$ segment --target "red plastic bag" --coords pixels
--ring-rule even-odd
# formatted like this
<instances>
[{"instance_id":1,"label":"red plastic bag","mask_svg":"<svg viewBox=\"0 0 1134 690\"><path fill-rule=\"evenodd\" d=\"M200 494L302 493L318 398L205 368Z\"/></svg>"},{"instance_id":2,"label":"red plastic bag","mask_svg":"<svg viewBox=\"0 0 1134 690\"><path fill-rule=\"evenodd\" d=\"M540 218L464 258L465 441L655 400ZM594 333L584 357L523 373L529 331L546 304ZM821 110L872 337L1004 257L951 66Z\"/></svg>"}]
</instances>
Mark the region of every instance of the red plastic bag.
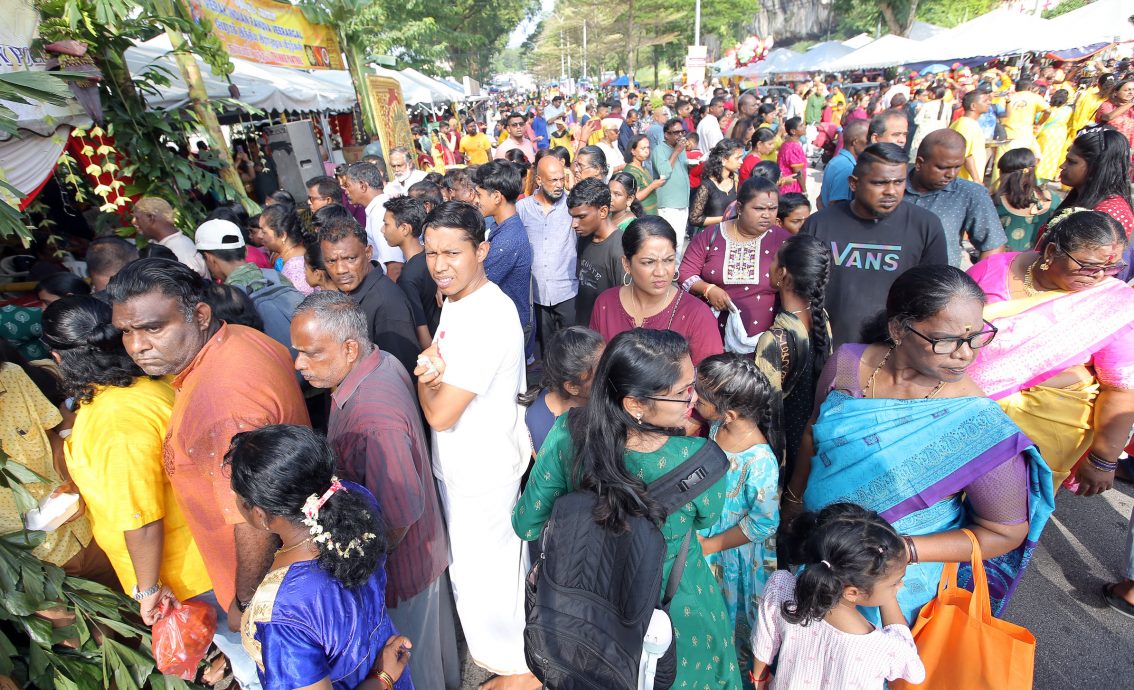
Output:
<instances>
[{"instance_id":1,"label":"red plastic bag","mask_svg":"<svg viewBox=\"0 0 1134 690\"><path fill-rule=\"evenodd\" d=\"M197 667L207 652L217 628L217 614L212 606L202 602L189 601L181 603L180 607L171 611L152 627L152 651L158 670L165 674L177 676L184 680L193 680L197 672Z\"/></svg>"}]
</instances>

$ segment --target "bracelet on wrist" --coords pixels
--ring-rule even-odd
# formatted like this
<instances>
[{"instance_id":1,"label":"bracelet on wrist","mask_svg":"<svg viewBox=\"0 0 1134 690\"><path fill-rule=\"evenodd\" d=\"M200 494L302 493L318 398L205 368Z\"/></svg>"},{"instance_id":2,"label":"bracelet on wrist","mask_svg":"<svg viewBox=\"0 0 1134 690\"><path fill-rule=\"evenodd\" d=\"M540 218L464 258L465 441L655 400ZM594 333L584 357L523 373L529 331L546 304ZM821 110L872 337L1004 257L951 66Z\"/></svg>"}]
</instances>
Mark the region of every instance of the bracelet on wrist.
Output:
<instances>
[{"instance_id":1,"label":"bracelet on wrist","mask_svg":"<svg viewBox=\"0 0 1134 690\"><path fill-rule=\"evenodd\" d=\"M912 536L906 535L902 535L901 537L906 546L908 559L908 564L915 564L919 562L916 546Z\"/></svg>"},{"instance_id":2,"label":"bracelet on wrist","mask_svg":"<svg viewBox=\"0 0 1134 690\"><path fill-rule=\"evenodd\" d=\"M702 294L702 299L708 300L709 295L711 290L716 286L704 280L706 287Z\"/></svg>"},{"instance_id":3,"label":"bracelet on wrist","mask_svg":"<svg viewBox=\"0 0 1134 690\"><path fill-rule=\"evenodd\" d=\"M1095 469L1105 472L1112 472L1116 471L1118 464L1117 460L1113 461L1108 460L1097 454L1093 451L1088 451L1086 458L1088 463Z\"/></svg>"},{"instance_id":4,"label":"bracelet on wrist","mask_svg":"<svg viewBox=\"0 0 1134 690\"><path fill-rule=\"evenodd\" d=\"M160 592L162 588L162 584L159 579L152 587L139 591L136 584L133 588L132 596L136 601L140 602L143 600Z\"/></svg>"},{"instance_id":5,"label":"bracelet on wrist","mask_svg":"<svg viewBox=\"0 0 1134 690\"><path fill-rule=\"evenodd\" d=\"M389 674L381 670L373 670L369 677L378 680L388 690L394 690L394 680Z\"/></svg>"}]
</instances>

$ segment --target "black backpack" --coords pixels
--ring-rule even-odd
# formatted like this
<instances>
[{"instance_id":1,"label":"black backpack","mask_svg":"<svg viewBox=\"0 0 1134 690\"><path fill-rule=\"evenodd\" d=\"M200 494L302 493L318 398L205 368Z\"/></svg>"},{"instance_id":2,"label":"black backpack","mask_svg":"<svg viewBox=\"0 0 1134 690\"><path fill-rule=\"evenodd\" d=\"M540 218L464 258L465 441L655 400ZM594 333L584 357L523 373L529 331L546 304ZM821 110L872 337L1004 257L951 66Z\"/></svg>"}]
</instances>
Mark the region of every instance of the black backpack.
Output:
<instances>
[{"instance_id":1,"label":"black backpack","mask_svg":"<svg viewBox=\"0 0 1134 690\"><path fill-rule=\"evenodd\" d=\"M665 542L659 527L645 517L630 517L627 531L619 535L598 525L592 517L596 493L578 490L557 499L540 540L540 554L526 579L525 657L530 669L548 690L636 690L644 637L656 607L667 611L685 569L693 530L686 534L661 597ZM664 507L667 517L689 503L726 474L728 463L723 451L712 441L683 463L646 487L650 497ZM675 643L658 659L653 688L666 690L673 684L676 673Z\"/></svg>"}]
</instances>

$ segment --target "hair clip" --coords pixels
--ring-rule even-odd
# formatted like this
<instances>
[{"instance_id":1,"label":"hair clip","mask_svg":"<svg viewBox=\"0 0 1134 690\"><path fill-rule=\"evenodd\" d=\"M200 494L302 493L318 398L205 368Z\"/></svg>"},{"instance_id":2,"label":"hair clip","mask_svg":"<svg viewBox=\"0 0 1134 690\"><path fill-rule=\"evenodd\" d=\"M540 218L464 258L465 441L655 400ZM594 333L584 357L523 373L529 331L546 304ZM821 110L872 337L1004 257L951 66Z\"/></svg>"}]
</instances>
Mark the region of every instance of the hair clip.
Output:
<instances>
[{"instance_id":1,"label":"hair clip","mask_svg":"<svg viewBox=\"0 0 1134 690\"><path fill-rule=\"evenodd\" d=\"M833 569L830 563L826 560L821 560L820 563L824 565L829 569Z\"/></svg>"}]
</instances>

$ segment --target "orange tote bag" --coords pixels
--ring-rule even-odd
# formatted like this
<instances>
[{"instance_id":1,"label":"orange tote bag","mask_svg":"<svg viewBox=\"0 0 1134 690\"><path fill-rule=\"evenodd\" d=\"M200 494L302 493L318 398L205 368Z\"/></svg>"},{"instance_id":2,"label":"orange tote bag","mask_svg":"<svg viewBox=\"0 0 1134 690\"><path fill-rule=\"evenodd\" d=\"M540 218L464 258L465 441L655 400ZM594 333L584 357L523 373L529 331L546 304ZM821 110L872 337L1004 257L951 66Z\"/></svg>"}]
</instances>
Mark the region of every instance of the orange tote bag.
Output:
<instances>
[{"instance_id":1,"label":"orange tote bag","mask_svg":"<svg viewBox=\"0 0 1134 690\"><path fill-rule=\"evenodd\" d=\"M972 593L957 585L958 563L945 565L937 596L921 610L912 630L919 654L926 668L927 675L924 683L915 685L902 681L890 681L890 688L908 690L1032 690L1036 639L1028 630L1020 626L992 617L988 584L979 544L971 531L963 530L972 543L972 568L974 589Z\"/></svg>"}]
</instances>

